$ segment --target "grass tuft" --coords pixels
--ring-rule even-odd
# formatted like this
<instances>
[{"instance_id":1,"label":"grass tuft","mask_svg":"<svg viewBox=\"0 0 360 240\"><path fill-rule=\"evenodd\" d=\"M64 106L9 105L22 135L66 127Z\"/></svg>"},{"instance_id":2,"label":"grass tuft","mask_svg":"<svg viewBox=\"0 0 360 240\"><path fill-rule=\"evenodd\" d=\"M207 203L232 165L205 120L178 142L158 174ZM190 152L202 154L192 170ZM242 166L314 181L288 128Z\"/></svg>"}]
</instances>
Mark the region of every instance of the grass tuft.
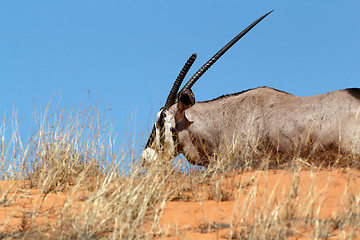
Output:
<instances>
[{"instance_id":1,"label":"grass tuft","mask_svg":"<svg viewBox=\"0 0 360 240\"><path fill-rule=\"evenodd\" d=\"M298 238L325 239L329 238L352 239L358 237L360 225L360 192L356 186L358 174L356 157L347 155L336 149L313 150L310 139L306 146L292 153L283 153L263 143L251 149L239 149L234 142L216 156L210 156L208 169L186 166L182 158L175 163L165 160L149 164L146 168L139 165L136 149L131 148L127 151L117 146L111 122L107 120L107 114L99 111L97 105L93 107L83 105L60 108L52 105L52 101L41 111L35 114L36 127L32 136L24 141L20 136L16 113L13 117L12 137L6 138L5 118L0 127L1 150L0 175L3 180L0 185L0 239L125 239L184 238L189 234L217 234L217 238L238 239L279 239ZM193 226L163 223L170 203L177 204L195 204L199 209L192 214L201 214ZM333 170L342 172L346 181L337 210L326 214L324 207L329 198L329 190L333 185L331 175ZM229 215L216 220L206 207L210 203L219 208L230 205L232 209ZM276 182L270 181L278 172L282 172ZM326 175L321 169L325 169L330 173Z\"/></svg>"}]
</instances>

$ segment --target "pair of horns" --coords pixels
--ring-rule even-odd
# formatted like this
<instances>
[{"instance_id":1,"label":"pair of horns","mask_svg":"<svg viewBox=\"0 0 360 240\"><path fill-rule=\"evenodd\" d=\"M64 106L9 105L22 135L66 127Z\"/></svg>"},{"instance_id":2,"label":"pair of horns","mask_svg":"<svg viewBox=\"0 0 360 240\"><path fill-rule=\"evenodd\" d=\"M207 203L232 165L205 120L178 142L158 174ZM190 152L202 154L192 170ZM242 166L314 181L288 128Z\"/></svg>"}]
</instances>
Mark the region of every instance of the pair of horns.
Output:
<instances>
[{"instance_id":1,"label":"pair of horns","mask_svg":"<svg viewBox=\"0 0 360 240\"><path fill-rule=\"evenodd\" d=\"M272 10L256 20L250 25L235 37L203 65L190 79L181 90L179 93L186 89L190 89L195 83L214 63L229 49L240 39L256 25L273 11ZM182 82L190 68L194 62L196 58L196 53L194 53L188 60L182 69L174 83L172 88L167 99L166 103L164 107L166 109L175 104L177 95Z\"/></svg>"}]
</instances>

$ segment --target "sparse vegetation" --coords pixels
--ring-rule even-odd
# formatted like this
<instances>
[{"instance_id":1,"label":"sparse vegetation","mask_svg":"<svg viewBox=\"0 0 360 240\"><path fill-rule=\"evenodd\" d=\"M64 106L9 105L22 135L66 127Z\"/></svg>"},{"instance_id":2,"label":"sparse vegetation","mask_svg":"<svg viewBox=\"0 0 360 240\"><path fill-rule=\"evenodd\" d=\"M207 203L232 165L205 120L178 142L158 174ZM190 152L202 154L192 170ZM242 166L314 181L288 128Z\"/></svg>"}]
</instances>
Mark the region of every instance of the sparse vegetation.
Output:
<instances>
[{"instance_id":1,"label":"sparse vegetation","mask_svg":"<svg viewBox=\"0 0 360 240\"><path fill-rule=\"evenodd\" d=\"M14 115L12 136L8 141L5 136L5 118L0 128L1 147L0 222L0 239L152 239L157 238L180 239L191 239L194 234L207 234L215 239L285 239L289 238L330 239L359 239L360 217L360 191L358 179L360 172L356 169L358 165L354 156L346 156L338 151L332 152L325 150L320 154L309 150L286 156L260 147L252 153L238 153L235 146L231 146L224 152L213 158L207 169L185 166L181 160L174 162L154 162L145 168L141 167L135 149L117 149L110 121L95 107L73 107L52 110L50 101L48 106L36 116L36 130L30 139L22 140L17 129L17 119ZM186 224L177 219L181 213L191 217ZM181 209L168 213L177 204ZM338 187L335 195L329 190ZM336 179L340 175L343 181ZM246 164L239 165L239 160Z\"/></svg>"}]
</instances>

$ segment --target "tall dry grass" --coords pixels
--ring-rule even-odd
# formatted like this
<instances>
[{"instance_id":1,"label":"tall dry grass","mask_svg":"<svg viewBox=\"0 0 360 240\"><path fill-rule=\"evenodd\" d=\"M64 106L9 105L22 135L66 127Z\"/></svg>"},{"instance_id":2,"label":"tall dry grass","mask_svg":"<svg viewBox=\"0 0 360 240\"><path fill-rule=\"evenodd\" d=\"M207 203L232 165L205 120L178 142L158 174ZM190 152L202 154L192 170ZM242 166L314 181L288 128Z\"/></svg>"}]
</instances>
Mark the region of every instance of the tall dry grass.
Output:
<instances>
[{"instance_id":1,"label":"tall dry grass","mask_svg":"<svg viewBox=\"0 0 360 240\"><path fill-rule=\"evenodd\" d=\"M19 133L16 116L14 116L11 140L6 141L5 118L0 128L1 146L1 175L3 179L9 181L14 180L24 182L23 186L13 189L14 183L5 189L1 188L0 197L0 206L6 207L13 204L20 199L28 198L31 190L39 190L40 196L34 201L36 206L22 216L23 220L18 229L7 229L11 216L3 222L0 228L4 233L0 233L0 238L37 238L84 239L103 238L142 238L148 235L145 230L146 224L155 219L154 226L162 211L163 205L170 197L172 193L167 187L173 172L180 166L163 166L157 165L151 166L145 171L139 166L133 149L121 149L115 140L111 123L102 114L97 107L75 106L61 108L53 107L51 100L44 109L35 115L36 130L32 136L23 143ZM51 194L58 192L67 192L60 211L53 209L41 214L41 209ZM37 224L37 218L44 217L55 218L55 220L44 224ZM57 214L52 217L53 211Z\"/></svg>"},{"instance_id":2,"label":"tall dry grass","mask_svg":"<svg viewBox=\"0 0 360 240\"><path fill-rule=\"evenodd\" d=\"M319 214L328 186L319 189L316 184L316 169L320 166L312 159L313 155L294 155L284 163L281 155L274 157L274 152L239 152L235 145L229 147L222 153L210 159L210 164L208 169L184 166L181 160L175 163L167 161L152 163L145 169L140 166L136 149L123 149L115 140L113 127L106 114L100 111L97 106L74 106L54 109L51 101L43 110L35 114L36 129L30 138L23 140L19 134L17 116L13 115L12 136L6 141L6 133L5 118L0 126L1 148L1 175L4 180L13 181L10 185L0 188L0 209L16 205L29 198L36 190L40 191L32 200L29 208L19 215L13 210L0 224L0 238L9 239L150 239L164 237L183 238L180 228L170 232L159 224L167 202L172 201L199 201L214 200L218 202L234 200L234 208L231 220L217 223L208 222L199 226L204 233L221 229L228 229L229 233L223 237L229 239L284 239L294 236L322 239L337 236L353 240L360 225L360 216L359 207L360 195L359 190L349 196L344 192L342 206L328 218L323 218ZM289 172L291 182L290 187L277 196L276 191L281 182L264 192L257 183L260 175L266 179L268 173L280 165ZM314 173L309 188L303 193L299 179L303 169ZM20 220L16 226L10 224L14 218ZM51 206L45 206L49 199L55 199ZM243 196L245 188L249 189L244 200ZM353 176L349 173L347 177L350 183ZM65 198L61 198L57 193L64 193ZM339 158L335 158L334 163L340 162ZM351 163L351 157L344 162ZM61 201L61 207L55 204Z\"/></svg>"}]
</instances>

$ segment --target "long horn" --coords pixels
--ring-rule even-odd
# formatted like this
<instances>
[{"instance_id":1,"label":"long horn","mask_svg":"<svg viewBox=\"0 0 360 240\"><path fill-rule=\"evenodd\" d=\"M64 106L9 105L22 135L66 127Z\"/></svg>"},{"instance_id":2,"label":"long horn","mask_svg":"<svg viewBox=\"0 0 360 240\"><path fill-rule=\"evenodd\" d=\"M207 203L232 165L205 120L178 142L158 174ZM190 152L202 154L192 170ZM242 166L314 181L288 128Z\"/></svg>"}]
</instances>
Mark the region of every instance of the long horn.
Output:
<instances>
[{"instance_id":1,"label":"long horn","mask_svg":"<svg viewBox=\"0 0 360 240\"><path fill-rule=\"evenodd\" d=\"M197 55L195 52L194 54L192 54L183 67L177 78L174 83L172 88L168 96L166 103L164 107L166 109L170 107L175 103L177 94L182 82L186 75L189 70L196 59Z\"/></svg>"},{"instance_id":2,"label":"long horn","mask_svg":"<svg viewBox=\"0 0 360 240\"><path fill-rule=\"evenodd\" d=\"M182 89L180 92L186 89L190 89L195 83L212 65L229 49L241 38L262 20L272 12L275 10L273 10L259 18L250 25L240 33L227 44L219 51L206 63L200 68L186 84Z\"/></svg>"}]
</instances>

